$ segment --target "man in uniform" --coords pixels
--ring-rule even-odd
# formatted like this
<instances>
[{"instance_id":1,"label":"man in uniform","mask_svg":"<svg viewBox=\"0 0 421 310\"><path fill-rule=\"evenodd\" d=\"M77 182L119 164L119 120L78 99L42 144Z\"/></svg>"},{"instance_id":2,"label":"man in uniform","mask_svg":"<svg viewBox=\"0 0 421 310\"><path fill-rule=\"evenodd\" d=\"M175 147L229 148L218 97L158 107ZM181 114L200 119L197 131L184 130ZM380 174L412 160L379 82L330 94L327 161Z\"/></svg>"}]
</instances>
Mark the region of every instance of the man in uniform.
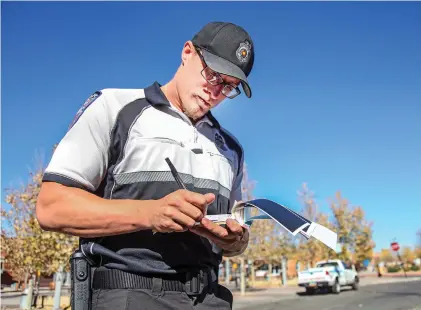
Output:
<instances>
[{"instance_id":1,"label":"man in uniform","mask_svg":"<svg viewBox=\"0 0 421 310\"><path fill-rule=\"evenodd\" d=\"M218 271L223 255L228 257L241 254L248 245L248 230L233 220L228 220L226 226L219 226L203 217L207 214L225 214L230 212L234 204L241 200L241 186L244 157L243 150L237 140L220 125L209 111L226 98L233 98L240 94L242 89L247 97L251 98L251 90L247 78L253 68L254 48L251 38L244 29L232 23L212 22L203 27L193 38L185 43L181 52L181 63L173 78L163 86L156 82L143 89L103 89L90 96L77 114L70 128L58 145L45 172L37 204L37 217L42 229L62 232L80 237L81 243L93 241L111 251L113 255L101 255L95 261L92 284L92 309L230 309L232 305L232 294L218 283ZM169 158L178 171L187 189L180 189L164 158Z\"/></svg>"}]
</instances>

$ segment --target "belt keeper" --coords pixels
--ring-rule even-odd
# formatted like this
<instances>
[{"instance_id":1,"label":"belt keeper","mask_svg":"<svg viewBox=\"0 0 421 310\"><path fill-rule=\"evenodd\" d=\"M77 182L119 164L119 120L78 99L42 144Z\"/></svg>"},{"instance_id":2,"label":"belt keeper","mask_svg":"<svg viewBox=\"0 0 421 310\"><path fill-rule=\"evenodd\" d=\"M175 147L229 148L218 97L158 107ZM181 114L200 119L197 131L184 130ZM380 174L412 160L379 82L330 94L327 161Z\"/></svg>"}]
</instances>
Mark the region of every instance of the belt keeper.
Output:
<instances>
[{"instance_id":1,"label":"belt keeper","mask_svg":"<svg viewBox=\"0 0 421 310\"><path fill-rule=\"evenodd\" d=\"M208 288L208 283L204 283L203 279L204 280L208 280L210 278L205 276L204 277L204 272L201 270L197 272L187 272L187 277L185 285L186 293L189 295L198 295L202 294L205 287Z\"/></svg>"},{"instance_id":2,"label":"belt keeper","mask_svg":"<svg viewBox=\"0 0 421 310\"><path fill-rule=\"evenodd\" d=\"M162 278L158 278L154 277L152 280L152 293L156 295L158 295L163 291Z\"/></svg>"}]
</instances>

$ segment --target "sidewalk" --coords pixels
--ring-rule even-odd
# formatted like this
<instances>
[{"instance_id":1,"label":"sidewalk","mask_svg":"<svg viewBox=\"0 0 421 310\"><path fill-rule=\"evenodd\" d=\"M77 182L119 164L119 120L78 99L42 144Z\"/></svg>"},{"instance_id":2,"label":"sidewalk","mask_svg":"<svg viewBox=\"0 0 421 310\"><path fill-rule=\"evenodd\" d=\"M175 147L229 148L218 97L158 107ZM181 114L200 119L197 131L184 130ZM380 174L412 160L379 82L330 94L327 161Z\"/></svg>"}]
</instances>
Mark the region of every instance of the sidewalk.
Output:
<instances>
[{"instance_id":1,"label":"sidewalk","mask_svg":"<svg viewBox=\"0 0 421 310\"><path fill-rule=\"evenodd\" d=\"M382 277L405 277L405 275L403 271L399 272L393 273L386 273L382 274ZM360 278L373 277L378 277L377 272L363 272L359 273ZM406 273L407 277L421 277L421 271L409 271L407 272Z\"/></svg>"},{"instance_id":2,"label":"sidewalk","mask_svg":"<svg viewBox=\"0 0 421 310\"><path fill-rule=\"evenodd\" d=\"M267 296L263 298L265 298L270 295L283 296L295 295L295 293L299 292L304 290L297 286L282 286L278 287L256 288L250 287L252 288L247 288L244 296L242 296L239 288L236 288L230 285L221 284L228 288L232 293L235 298L245 298L259 296Z\"/></svg>"},{"instance_id":3,"label":"sidewalk","mask_svg":"<svg viewBox=\"0 0 421 310\"><path fill-rule=\"evenodd\" d=\"M406 278L403 276L398 276L394 277L390 276L384 276L380 278L378 277L365 277L361 278L360 282L360 286L374 285L377 284L385 284L390 283L407 282L417 281L421 280L421 276L413 276Z\"/></svg>"}]
</instances>

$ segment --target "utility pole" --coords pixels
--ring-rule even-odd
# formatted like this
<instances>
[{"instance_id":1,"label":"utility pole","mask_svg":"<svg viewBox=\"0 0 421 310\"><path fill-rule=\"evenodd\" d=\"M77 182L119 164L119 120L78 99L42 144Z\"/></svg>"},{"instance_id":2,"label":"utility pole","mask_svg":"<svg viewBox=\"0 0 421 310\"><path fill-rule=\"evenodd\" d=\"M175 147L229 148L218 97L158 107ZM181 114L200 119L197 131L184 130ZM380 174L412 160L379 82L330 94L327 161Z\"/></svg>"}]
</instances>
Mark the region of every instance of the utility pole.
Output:
<instances>
[{"instance_id":1,"label":"utility pole","mask_svg":"<svg viewBox=\"0 0 421 310\"><path fill-rule=\"evenodd\" d=\"M241 295L244 296L245 294L245 285L246 287L245 278L245 261L244 257L240 257L240 262L241 260L240 267L240 279Z\"/></svg>"},{"instance_id":2,"label":"utility pole","mask_svg":"<svg viewBox=\"0 0 421 310\"><path fill-rule=\"evenodd\" d=\"M230 262L229 258L226 258L225 263L225 284L228 285L229 285L230 281Z\"/></svg>"},{"instance_id":3,"label":"utility pole","mask_svg":"<svg viewBox=\"0 0 421 310\"><path fill-rule=\"evenodd\" d=\"M287 284L287 278L286 274L287 270L286 266L287 262L285 255L284 257L283 255L281 263L282 264L281 268L282 266L282 282L283 286L286 286Z\"/></svg>"}]
</instances>

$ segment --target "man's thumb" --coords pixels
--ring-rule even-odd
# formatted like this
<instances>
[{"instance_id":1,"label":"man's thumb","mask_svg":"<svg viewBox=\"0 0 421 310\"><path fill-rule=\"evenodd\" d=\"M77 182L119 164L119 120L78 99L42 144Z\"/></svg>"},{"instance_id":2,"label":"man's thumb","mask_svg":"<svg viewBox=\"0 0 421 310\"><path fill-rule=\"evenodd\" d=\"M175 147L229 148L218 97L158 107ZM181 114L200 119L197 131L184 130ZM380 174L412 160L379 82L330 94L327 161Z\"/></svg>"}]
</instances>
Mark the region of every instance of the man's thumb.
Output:
<instances>
[{"instance_id":1,"label":"man's thumb","mask_svg":"<svg viewBox=\"0 0 421 310\"><path fill-rule=\"evenodd\" d=\"M207 193L206 195L205 193L206 203L208 204L212 203L215 199L215 195L212 193Z\"/></svg>"}]
</instances>

